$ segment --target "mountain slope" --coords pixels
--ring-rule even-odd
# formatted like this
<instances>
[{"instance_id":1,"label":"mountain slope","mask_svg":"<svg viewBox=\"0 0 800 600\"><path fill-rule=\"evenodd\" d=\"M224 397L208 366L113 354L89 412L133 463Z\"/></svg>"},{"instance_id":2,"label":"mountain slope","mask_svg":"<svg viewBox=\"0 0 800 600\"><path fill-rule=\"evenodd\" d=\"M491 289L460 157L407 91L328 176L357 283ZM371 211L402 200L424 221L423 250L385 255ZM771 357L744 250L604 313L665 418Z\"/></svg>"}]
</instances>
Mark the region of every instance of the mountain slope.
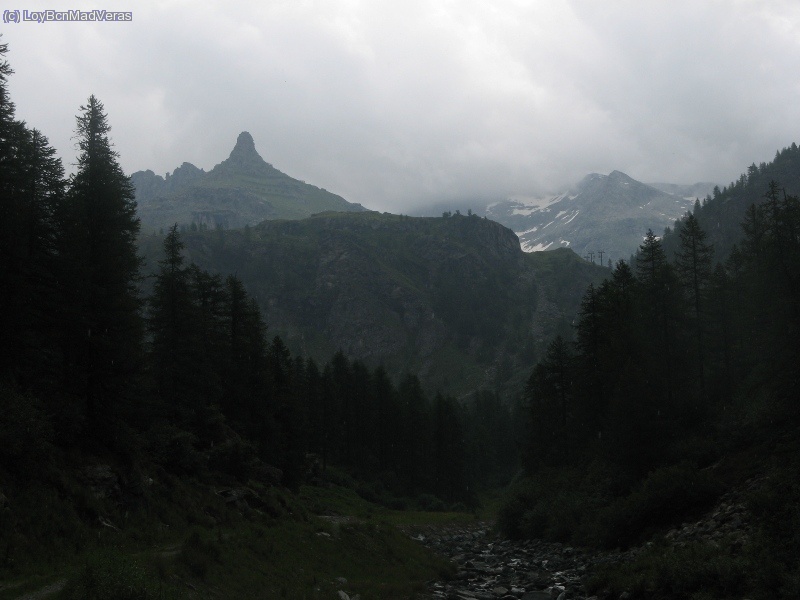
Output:
<instances>
[{"instance_id":1,"label":"mountain slope","mask_svg":"<svg viewBox=\"0 0 800 600\"><path fill-rule=\"evenodd\" d=\"M793 143L789 147L777 152L774 160L769 163L751 164L738 180L721 190L715 188L712 195L707 196L698 210L693 211L700 225L708 235L708 241L714 245L716 260L724 260L730 254L732 247L743 238L742 224L748 206L763 203L770 182L775 181L789 195L800 195L800 147ZM664 248L670 254L674 253L679 244L678 235L668 233L664 238Z\"/></svg>"},{"instance_id":2,"label":"mountain slope","mask_svg":"<svg viewBox=\"0 0 800 600\"><path fill-rule=\"evenodd\" d=\"M523 253L513 232L489 220L476 217L418 218L368 212L325 214L297 221L266 221L246 231L186 232L187 257L202 267L223 273L237 273L258 301L272 333L280 334L293 350L326 362L337 349L373 365L384 364L391 374L417 373L429 391L440 390L460 394L484 385L498 389L518 388L543 348L555 334L572 335L570 326L588 282L598 282L608 271L582 261L570 249L533 255ZM158 258L159 236L145 239L145 251L152 265Z\"/></svg>"},{"instance_id":3,"label":"mountain slope","mask_svg":"<svg viewBox=\"0 0 800 600\"><path fill-rule=\"evenodd\" d=\"M206 172L186 162L164 178L148 170L134 173L130 178L135 187L139 214L144 231L165 228L176 222L183 225L196 224L200 226L233 228L253 225L266 219L296 219L326 211L362 211L361 205L349 203L339 196L292 178L265 162L257 152L252 136L242 131L228 159Z\"/></svg>"},{"instance_id":4,"label":"mountain slope","mask_svg":"<svg viewBox=\"0 0 800 600\"><path fill-rule=\"evenodd\" d=\"M599 251L603 252L603 261L626 259L636 250L647 230L652 229L658 233L671 224L691 207L695 200L662 191L637 181L617 170L607 176L596 174L588 175L570 192L540 200L506 201L487 206L487 217L514 229L520 239L523 249L527 251L543 250L558 247L570 247L581 257L593 252L599 260Z\"/></svg>"}]
</instances>

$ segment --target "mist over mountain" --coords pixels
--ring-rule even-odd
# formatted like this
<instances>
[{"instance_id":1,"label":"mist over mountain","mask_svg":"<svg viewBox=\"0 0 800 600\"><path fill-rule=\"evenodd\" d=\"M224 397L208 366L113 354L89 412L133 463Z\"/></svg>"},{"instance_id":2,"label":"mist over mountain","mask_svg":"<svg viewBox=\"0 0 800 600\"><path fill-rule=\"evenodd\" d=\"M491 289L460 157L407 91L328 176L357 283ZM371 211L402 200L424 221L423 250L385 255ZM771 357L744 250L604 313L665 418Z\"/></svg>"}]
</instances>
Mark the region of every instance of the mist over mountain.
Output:
<instances>
[{"instance_id":1,"label":"mist over mountain","mask_svg":"<svg viewBox=\"0 0 800 600\"><path fill-rule=\"evenodd\" d=\"M660 183L648 185L640 182L619 171L614 171L608 175L590 174L568 191L545 197L515 197L485 205L472 200L454 208L462 212L472 211L511 228L518 235L523 251L530 252L565 247L572 248L580 257L595 257L599 262L601 250L604 264L609 260L628 259L637 249L648 228L659 234L692 207L696 199L704 197L712 192L714 184L702 183L687 185ZM454 210L452 203L418 210L416 214L434 215Z\"/></svg>"},{"instance_id":2,"label":"mist over mountain","mask_svg":"<svg viewBox=\"0 0 800 600\"><path fill-rule=\"evenodd\" d=\"M688 199L704 198L712 193L716 184L709 182L699 182L692 184L682 184L655 182L648 182L647 185L663 192Z\"/></svg>"},{"instance_id":3,"label":"mist over mountain","mask_svg":"<svg viewBox=\"0 0 800 600\"><path fill-rule=\"evenodd\" d=\"M233 228L256 224L266 219L295 219L326 211L364 211L361 205L348 202L342 197L284 174L262 159L256 150L254 140L248 132L242 132L228 158L208 172L186 162L163 178L150 170L134 172L130 178L135 187L139 214L144 231L165 228L173 224Z\"/></svg>"}]
</instances>

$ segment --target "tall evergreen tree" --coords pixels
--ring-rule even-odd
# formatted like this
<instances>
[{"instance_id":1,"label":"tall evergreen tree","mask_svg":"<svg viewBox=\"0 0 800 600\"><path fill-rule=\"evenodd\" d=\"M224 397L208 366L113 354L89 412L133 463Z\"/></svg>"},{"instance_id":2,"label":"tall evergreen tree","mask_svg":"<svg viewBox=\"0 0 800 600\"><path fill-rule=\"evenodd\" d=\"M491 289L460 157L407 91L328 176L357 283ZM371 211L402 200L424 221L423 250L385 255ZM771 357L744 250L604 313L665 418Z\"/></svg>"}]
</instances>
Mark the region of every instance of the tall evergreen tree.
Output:
<instances>
[{"instance_id":1,"label":"tall evergreen tree","mask_svg":"<svg viewBox=\"0 0 800 600\"><path fill-rule=\"evenodd\" d=\"M681 224L679 231L680 239L680 247L675 258L676 270L683 287L692 310L692 322L696 340L697 364L699 375L700 391L701 397L705 397L705 361L704 314L708 287L711 281L713 265L713 247L706 242L706 234L700 226L694 214L689 214Z\"/></svg>"},{"instance_id":2,"label":"tall evergreen tree","mask_svg":"<svg viewBox=\"0 0 800 600\"><path fill-rule=\"evenodd\" d=\"M54 326L58 294L54 293L54 272L56 256L54 244L56 208L63 199L64 175L61 163L45 137L36 129L31 130L14 118L15 107L8 94L7 78L13 72L5 58L8 49L6 44L0 44L0 329L3 333L0 343L0 380L10 380L27 388L53 384L51 374L55 370L52 333Z\"/></svg>"},{"instance_id":3,"label":"tall evergreen tree","mask_svg":"<svg viewBox=\"0 0 800 600\"><path fill-rule=\"evenodd\" d=\"M535 367L528 381L525 391L525 396L530 410L531 432L526 445L526 461L531 470L543 463L552 463L565 460L574 441L568 433L568 426L574 417L574 408L572 404L575 359L569 346L559 335L548 347L545 356ZM592 425L598 429L602 407L592 406L585 411L591 412ZM593 382L595 374L589 369L581 372Z\"/></svg>"},{"instance_id":4,"label":"tall evergreen tree","mask_svg":"<svg viewBox=\"0 0 800 600\"><path fill-rule=\"evenodd\" d=\"M64 269L61 278L63 297L68 309L62 339L66 362L67 388L85 402L85 414L91 427L97 432L101 414L129 393L140 364L143 329L137 288L140 264L136 245L139 228L132 184L121 168L109 137L110 128L102 103L93 95L77 117L76 138L79 152L76 172L70 180L62 221L60 248Z\"/></svg>"},{"instance_id":5,"label":"tall evergreen tree","mask_svg":"<svg viewBox=\"0 0 800 600\"><path fill-rule=\"evenodd\" d=\"M641 291L643 331L652 337L647 347L647 360L652 362L652 373L661 373L657 381L659 390L665 390L667 405L671 411L676 402L675 383L675 375L678 371L677 366L677 338L679 309L677 305L678 285L673 271L668 263L660 239L649 229L636 257L636 269Z\"/></svg>"},{"instance_id":6,"label":"tall evergreen tree","mask_svg":"<svg viewBox=\"0 0 800 600\"><path fill-rule=\"evenodd\" d=\"M170 229L164 240L164 257L159 263L159 269L149 301L149 312L148 327L151 337L151 361L158 393L168 415L185 423L192 409L192 404L197 404L196 394L202 391L195 386L199 372L196 365L196 349L198 341L195 337L197 321L189 270L184 266L183 245L176 223Z\"/></svg>"},{"instance_id":7,"label":"tall evergreen tree","mask_svg":"<svg viewBox=\"0 0 800 600\"><path fill-rule=\"evenodd\" d=\"M260 405L266 384L267 349L266 330L258 305L247 293L241 280L236 275L229 275L226 279L228 308L226 318L228 333L229 360L225 377L226 385L226 401L228 413L236 420L242 422L257 422L256 415L261 414L262 409ZM275 385L284 386L283 377L289 377L289 371L282 369L274 373Z\"/></svg>"},{"instance_id":8,"label":"tall evergreen tree","mask_svg":"<svg viewBox=\"0 0 800 600\"><path fill-rule=\"evenodd\" d=\"M453 399L437 394L434 402L433 445L433 487L438 496L449 502L465 498L467 493L467 486L465 470L465 446L463 436L463 429L456 403Z\"/></svg>"},{"instance_id":9,"label":"tall evergreen tree","mask_svg":"<svg viewBox=\"0 0 800 600\"><path fill-rule=\"evenodd\" d=\"M604 327L600 294L594 285L590 284L582 300L577 328L575 367L578 373L581 421L579 425L585 434L597 431L602 427L601 418L606 409L608 398L606 375L604 369Z\"/></svg>"}]
</instances>

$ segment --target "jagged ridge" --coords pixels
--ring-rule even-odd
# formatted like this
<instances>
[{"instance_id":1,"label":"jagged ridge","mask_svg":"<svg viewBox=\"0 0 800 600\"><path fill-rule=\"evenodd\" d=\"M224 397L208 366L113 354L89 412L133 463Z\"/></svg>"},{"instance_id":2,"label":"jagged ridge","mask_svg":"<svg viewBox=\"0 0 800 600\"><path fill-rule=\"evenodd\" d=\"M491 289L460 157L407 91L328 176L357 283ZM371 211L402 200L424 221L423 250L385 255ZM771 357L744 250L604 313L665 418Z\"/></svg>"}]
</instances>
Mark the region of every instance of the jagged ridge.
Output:
<instances>
[{"instance_id":1,"label":"jagged ridge","mask_svg":"<svg viewBox=\"0 0 800 600\"><path fill-rule=\"evenodd\" d=\"M139 214L145 231L168 227L174 223L205 225L213 228L219 226L230 228L256 224L266 219L295 219L326 211L364 211L361 205L347 202L342 197L292 178L273 167L258 154L252 136L247 132L242 132L228 158L207 172L185 162L172 173L163 178L149 170L136 172L130 177L135 187Z\"/></svg>"}]
</instances>

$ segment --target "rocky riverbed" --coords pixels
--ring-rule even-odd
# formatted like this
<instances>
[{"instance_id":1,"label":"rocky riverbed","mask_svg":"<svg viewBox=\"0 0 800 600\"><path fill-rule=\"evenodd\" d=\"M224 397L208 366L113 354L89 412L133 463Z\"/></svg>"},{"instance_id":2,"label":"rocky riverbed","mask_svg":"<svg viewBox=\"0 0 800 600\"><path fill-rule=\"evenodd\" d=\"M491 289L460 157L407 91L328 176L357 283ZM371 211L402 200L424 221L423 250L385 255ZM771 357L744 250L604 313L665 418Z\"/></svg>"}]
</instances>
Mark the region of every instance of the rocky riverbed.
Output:
<instances>
[{"instance_id":1,"label":"rocky riverbed","mask_svg":"<svg viewBox=\"0 0 800 600\"><path fill-rule=\"evenodd\" d=\"M619 554L599 554L566 545L535 540L517 541L503 539L496 534L490 523L476 523L472 525L416 527L407 531L412 537L435 551L448 557L458 566L454 580L431 583L429 595L430 599L459 600L579 600L587 598L583 586L583 579L589 569L598 562L621 559Z\"/></svg>"},{"instance_id":2,"label":"rocky riverbed","mask_svg":"<svg viewBox=\"0 0 800 600\"><path fill-rule=\"evenodd\" d=\"M429 589L428 598L439 600L597 600L598 596L588 596L584 586L586 576L598 565L630 560L645 550L646 546L636 547L624 551L604 552L536 540L515 541L501 538L495 531L491 523L478 522L470 524L418 526L405 528L406 533L416 540L453 561L458 568L454 580L434 582ZM745 506L744 495L760 486L764 479L755 477L741 487L722 496L716 507L696 521L682 524L666 533L663 538L667 544L677 546L698 541L732 544L739 547L745 546L751 533L750 518ZM623 600L630 596L624 591L619 597Z\"/></svg>"}]
</instances>

